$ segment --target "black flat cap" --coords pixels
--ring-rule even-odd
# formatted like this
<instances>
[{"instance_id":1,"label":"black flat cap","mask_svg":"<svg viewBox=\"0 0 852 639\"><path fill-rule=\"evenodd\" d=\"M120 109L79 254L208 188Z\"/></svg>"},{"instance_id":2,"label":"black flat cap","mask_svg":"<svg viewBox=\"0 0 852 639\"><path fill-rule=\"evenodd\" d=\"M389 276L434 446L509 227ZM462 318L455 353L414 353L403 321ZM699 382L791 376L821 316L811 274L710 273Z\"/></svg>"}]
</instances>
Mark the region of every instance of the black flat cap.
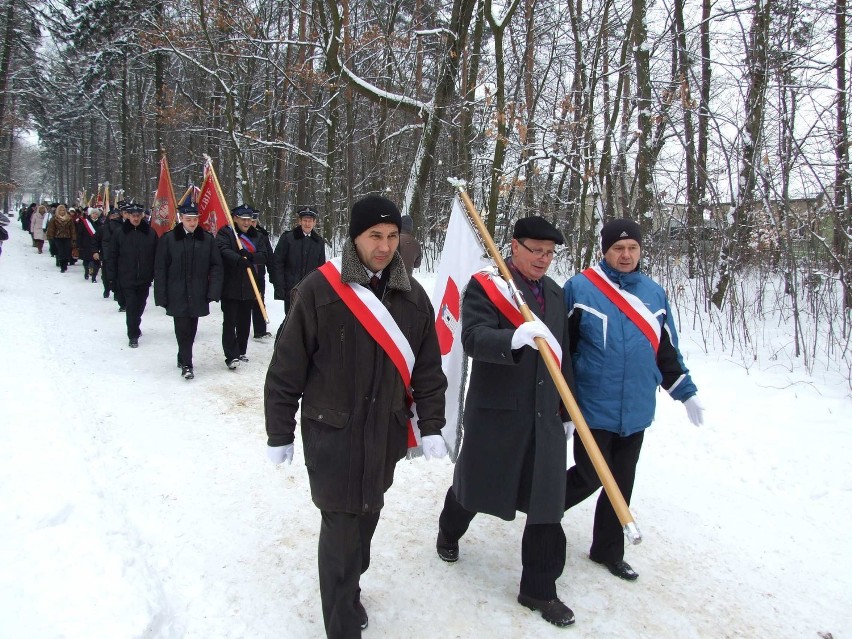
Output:
<instances>
[{"instance_id":1,"label":"black flat cap","mask_svg":"<svg viewBox=\"0 0 852 639\"><path fill-rule=\"evenodd\" d=\"M548 240L553 241L559 245L564 244L564 238L561 232L552 224L543 218L538 216L532 216L518 219L514 226L513 239L527 239Z\"/></svg>"}]
</instances>

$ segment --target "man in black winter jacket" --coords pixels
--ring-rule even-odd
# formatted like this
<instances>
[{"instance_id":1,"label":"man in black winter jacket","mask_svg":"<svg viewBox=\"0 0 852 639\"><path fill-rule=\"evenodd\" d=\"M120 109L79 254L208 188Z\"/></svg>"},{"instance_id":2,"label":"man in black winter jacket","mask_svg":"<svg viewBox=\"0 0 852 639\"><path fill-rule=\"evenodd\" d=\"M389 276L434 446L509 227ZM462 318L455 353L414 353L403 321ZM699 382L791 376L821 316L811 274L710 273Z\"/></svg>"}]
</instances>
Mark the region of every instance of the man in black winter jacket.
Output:
<instances>
[{"instance_id":1,"label":"man in black winter jacket","mask_svg":"<svg viewBox=\"0 0 852 639\"><path fill-rule=\"evenodd\" d=\"M283 234L276 245L273 263L270 268L270 279L275 290L274 297L285 301L285 313L289 312L291 303L290 294L294 286L313 270L325 264L325 240L314 230L318 215L312 208L305 208L298 212L299 225Z\"/></svg>"},{"instance_id":2,"label":"man in black winter jacket","mask_svg":"<svg viewBox=\"0 0 852 639\"><path fill-rule=\"evenodd\" d=\"M368 615L360 599L360 577L370 566L371 543L398 460L404 458L415 437L408 424L411 400L415 401L424 457L441 457L447 453L442 437L447 382L443 372L433 309L421 284L409 279L397 250L401 220L397 205L383 197L368 196L353 204L349 232L342 255L307 275L293 290L292 308L285 321L265 380L264 397L269 459L277 464L292 462L298 410L312 500L321 512L317 560L324 626L328 639L356 639L368 625ZM408 353L411 359L395 358L389 353ZM386 332L374 330L377 324L385 327Z\"/></svg>"},{"instance_id":3,"label":"man in black winter jacket","mask_svg":"<svg viewBox=\"0 0 852 639\"><path fill-rule=\"evenodd\" d=\"M112 236L111 251L108 267L110 279L117 282L124 296L126 315L127 333L130 348L137 348L140 335L141 317L144 311L152 282L154 278L154 269L157 240L157 235L143 219L144 209L139 204L129 204L125 210L126 218L119 231Z\"/></svg>"},{"instance_id":4,"label":"man in black winter jacket","mask_svg":"<svg viewBox=\"0 0 852 639\"><path fill-rule=\"evenodd\" d=\"M268 257L268 264L257 264L257 283L261 298L265 306L265 295L266 273L273 268L274 260L273 250L268 231L258 223L259 217L259 212L255 211L252 221L252 226L259 234L261 243L265 246ZM273 338L267 329L267 323L261 310L260 305L256 300L252 310L252 315L253 335L254 339L260 341Z\"/></svg>"},{"instance_id":5,"label":"man in black winter jacket","mask_svg":"<svg viewBox=\"0 0 852 639\"><path fill-rule=\"evenodd\" d=\"M96 243L99 256L103 269L102 278L103 290L104 288L103 297L108 299L110 292L114 292L115 299L119 306L119 310L124 310L124 298L117 283L111 280L108 266L111 259L112 238L120 231L123 223L122 214L118 208L114 208L110 212L103 226L98 229L96 235Z\"/></svg>"},{"instance_id":6,"label":"man in black winter jacket","mask_svg":"<svg viewBox=\"0 0 852 639\"><path fill-rule=\"evenodd\" d=\"M199 219L197 207L192 203L180 207L181 221L172 231L165 233L158 243L155 268L154 292L156 304L165 308L168 315L172 317L178 346L177 363L183 377L188 380L194 378L192 351L198 325L198 318L209 315L209 302L220 300L223 276L222 257L214 237L198 225Z\"/></svg>"},{"instance_id":7,"label":"man in black winter jacket","mask_svg":"<svg viewBox=\"0 0 852 639\"><path fill-rule=\"evenodd\" d=\"M226 226L221 228L216 237L217 244L221 253L224 267L224 281L222 290L221 305L223 316L222 344L227 367L231 370L237 369L241 363L249 362L246 353L251 323L252 309L256 301L252 277L257 284L258 277L257 270L259 266L267 264L269 255L258 231L252 227L252 221L255 210L248 205L240 205L232 210L233 219L240 242L238 245L234 227Z\"/></svg>"}]
</instances>

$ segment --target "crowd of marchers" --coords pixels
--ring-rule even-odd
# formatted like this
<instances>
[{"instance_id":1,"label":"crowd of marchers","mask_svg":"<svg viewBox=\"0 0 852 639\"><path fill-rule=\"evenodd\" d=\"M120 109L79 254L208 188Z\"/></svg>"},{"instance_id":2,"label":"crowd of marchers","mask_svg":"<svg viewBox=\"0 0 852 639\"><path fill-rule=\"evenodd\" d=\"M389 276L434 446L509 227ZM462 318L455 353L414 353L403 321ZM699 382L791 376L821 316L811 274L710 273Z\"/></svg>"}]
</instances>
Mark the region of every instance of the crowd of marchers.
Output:
<instances>
[{"instance_id":1,"label":"crowd of marchers","mask_svg":"<svg viewBox=\"0 0 852 639\"><path fill-rule=\"evenodd\" d=\"M126 320L128 347L139 348L142 320L152 285L155 303L173 318L177 349L176 363L184 379L194 379L193 347L200 317L209 316L210 303L220 303L222 312L222 347L225 364L231 371L248 361L247 352L251 332L256 341L269 341L273 338L260 304L264 303L267 277L274 288L274 298L289 307L290 291L309 272L326 262L326 242L316 229L318 214L313 207L302 207L296 214L298 225L282 234L273 250L269 232L258 223L259 211L245 204L232 209L233 226L223 226L215 236L199 226L199 212L192 202L181 206L175 227L159 237L150 223L150 212L131 200L119 201L106 215L100 207L69 207L62 203L35 203L22 207L17 215L23 230L28 231L37 254L49 254L60 273L76 273L78 264L85 280L102 286L104 299L113 298Z\"/></svg>"},{"instance_id":2,"label":"crowd of marchers","mask_svg":"<svg viewBox=\"0 0 852 639\"><path fill-rule=\"evenodd\" d=\"M58 206L33 215L28 224L39 252L44 238L62 273L73 259L83 260L86 278L95 279L101 264L105 298L111 291L127 317L129 345L138 346L140 319L153 280L156 300L174 318L180 368L185 376L192 376L192 344L199 317L207 315L210 302L222 301L225 364L233 370L243 361L257 303L252 278L262 291L266 270L286 310L265 380L264 403L268 457L274 464L292 463L298 422L312 500L321 513L317 556L321 610L327 638L357 639L370 622L361 597L360 577L370 566L372 541L397 464L417 444L427 459L448 454L442 435L447 390L434 310L423 287L410 275L418 254L404 238L405 220L392 200L370 195L353 204L342 254L326 262L324 240L314 232L317 215L313 208L299 211L299 225L280 238L274 251L251 206L233 209L234 227L223 227L215 238L198 227L198 210L186 207L177 226L158 240L139 207L129 203L103 223L97 209L76 216ZM435 528L437 556L449 565L476 556L462 554L461 541L478 514L512 521L518 511L527 515L521 542L518 603L560 628L575 624L574 612L559 597L556 586L566 564L565 512L601 489L601 480L581 438L573 437L574 466L567 468L567 444L575 430L552 375L537 351L545 342L560 363L561 372L625 501L629 504L645 432L653 421L658 388L684 404L690 423L702 425L704 409L679 349L673 317L665 291L641 270L642 230L631 219L613 219L601 227L601 261L560 285L547 274L564 236L549 220L533 215L515 222L506 266L532 320L526 322L508 285L488 269L473 275L464 290L457 338L472 361L464 408L464 438ZM597 500L589 559L630 583L639 575L625 560L623 527L603 490ZM262 317L253 321L255 338L269 337ZM416 414L419 438L410 421Z\"/></svg>"}]
</instances>

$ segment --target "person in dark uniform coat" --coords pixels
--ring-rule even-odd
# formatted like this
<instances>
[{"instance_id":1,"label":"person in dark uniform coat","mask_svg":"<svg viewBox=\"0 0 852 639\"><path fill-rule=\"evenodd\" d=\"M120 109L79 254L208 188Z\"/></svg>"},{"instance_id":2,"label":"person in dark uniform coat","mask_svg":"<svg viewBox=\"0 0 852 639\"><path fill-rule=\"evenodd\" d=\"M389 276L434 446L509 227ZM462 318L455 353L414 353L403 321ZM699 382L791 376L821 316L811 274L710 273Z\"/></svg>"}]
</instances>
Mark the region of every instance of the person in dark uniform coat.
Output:
<instances>
[{"instance_id":1,"label":"person in dark uniform coat","mask_svg":"<svg viewBox=\"0 0 852 639\"><path fill-rule=\"evenodd\" d=\"M96 284L98 274L101 268L100 254L98 252L98 232L103 224L101 217L101 209L90 207L86 211L86 215L79 217L76 226L77 244L79 257L83 264L84 278Z\"/></svg>"},{"instance_id":2,"label":"person in dark uniform coat","mask_svg":"<svg viewBox=\"0 0 852 639\"><path fill-rule=\"evenodd\" d=\"M411 277L414 269L420 267L422 260L422 248L420 243L414 235L413 218L408 215L403 215L400 237L399 253L402 258L409 276Z\"/></svg>"},{"instance_id":3,"label":"person in dark uniform coat","mask_svg":"<svg viewBox=\"0 0 852 639\"><path fill-rule=\"evenodd\" d=\"M413 354L410 385L418 416L424 454L440 457L447 453L440 431L445 424L444 411L447 382L443 372L432 306L421 284L408 278L397 249L401 216L394 202L371 195L353 204L349 232L340 260L310 273L292 290L292 305L277 341L266 379L264 394L269 459L275 463L292 462L297 409L301 406L301 431L312 499L321 513L318 552L319 583L325 632L330 639L355 639L368 624L368 615L360 599L360 577L370 566L371 542L397 462L405 457L408 443L408 385L384 349L369 333L360 317L340 294L350 290L385 316L385 327L398 326L397 343Z\"/></svg>"},{"instance_id":4,"label":"person in dark uniform coat","mask_svg":"<svg viewBox=\"0 0 852 639\"><path fill-rule=\"evenodd\" d=\"M255 211L251 206L241 205L231 210L236 230L229 226L222 227L216 237L217 244L221 253L224 267L224 279L221 302L223 316L222 333L222 344L227 367L234 371L241 364L249 361L246 353L251 325L252 309L257 300L249 273L251 271L256 283L258 279L257 267L268 263L269 255L258 231L252 227L252 221ZM242 248L237 243L237 236L238 232Z\"/></svg>"},{"instance_id":5,"label":"person in dark uniform coat","mask_svg":"<svg viewBox=\"0 0 852 639\"><path fill-rule=\"evenodd\" d=\"M199 318L209 315L209 303L220 301L223 278L222 257L213 235L198 226L198 209L191 203L180 208L181 222L159 240L156 256L154 284L155 304L166 309L167 315L172 316L178 347L177 362L183 377L188 380L194 378L194 371L192 351Z\"/></svg>"},{"instance_id":6,"label":"person in dark uniform coat","mask_svg":"<svg viewBox=\"0 0 852 639\"><path fill-rule=\"evenodd\" d=\"M114 208L109 213L104 223L97 231L96 236L96 240L99 256L103 269L101 276L103 287L103 296L106 300L112 292L120 310L124 310L124 299L116 282L111 280L107 266L110 260L112 241L113 236L120 230L123 222L122 213L118 208Z\"/></svg>"},{"instance_id":7,"label":"person in dark uniform coat","mask_svg":"<svg viewBox=\"0 0 852 639\"><path fill-rule=\"evenodd\" d=\"M290 311L290 293L295 285L311 271L323 265L326 260L324 239L315 231L318 215L313 208L305 208L298 212L299 225L282 235L275 248L273 265L270 271L270 279L275 290L274 297L284 301L286 313Z\"/></svg>"},{"instance_id":8,"label":"person in dark uniform coat","mask_svg":"<svg viewBox=\"0 0 852 639\"><path fill-rule=\"evenodd\" d=\"M257 265L257 283L261 299L265 302L265 288L267 271L271 271L274 260L274 254L268 231L258 223L260 213L256 211L253 216L252 223L253 228L260 234L260 241L264 244L269 261L266 265L260 264ZM256 340L267 340L272 338L271 334L267 329L267 324L260 307L260 304L256 301L252 311L253 338Z\"/></svg>"},{"instance_id":9,"label":"person in dark uniform coat","mask_svg":"<svg viewBox=\"0 0 852 639\"><path fill-rule=\"evenodd\" d=\"M567 420L557 388L538 352L535 338L551 335L563 352L561 360L563 376L569 384L573 383L566 311L560 286L546 275L558 244L564 244L562 233L542 217L522 218L515 224L508 267L535 320L515 326L489 298L485 284L474 278L470 280L463 298L461 336L464 352L473 359L464 412L464 439L454 471L453 486L447 491L444 507L440 515L437 549L440 558L451 563L459 559L459 542L477 512L513 521L518 510L527 514L521 548L522 569L517 602L541 613L545 620L560 627L574 623L574 613L557 597L556 582L565 567L566 541L561 521L564 512Z\"/></svg>"},{"instance_id":10,"label":"person in dark uniform coat","mask_svg":"<svg viewBox=\"0 0 852 639\"><path fill-rule=\"evenodd\" d=\"M143 219L144 208L137 204L130 204L125 209L126 218L119 231L112 237L110 261L108 267L110 278L118 282L125 299L127 333L130 348L137 348L141 330L141 320L154 276L154 266L157 242L157 235Z\"/></svg>"}]
</instances>

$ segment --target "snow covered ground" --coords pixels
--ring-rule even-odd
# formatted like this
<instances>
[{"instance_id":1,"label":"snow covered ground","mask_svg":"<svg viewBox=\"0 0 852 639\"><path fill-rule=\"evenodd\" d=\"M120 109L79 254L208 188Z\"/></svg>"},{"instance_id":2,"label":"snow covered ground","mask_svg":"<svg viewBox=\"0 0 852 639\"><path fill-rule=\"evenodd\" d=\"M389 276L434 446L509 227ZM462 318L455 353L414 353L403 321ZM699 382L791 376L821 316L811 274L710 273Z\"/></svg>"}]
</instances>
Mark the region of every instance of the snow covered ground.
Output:
<instances>
[{"instance_id":1,"label":"snow covered ground","mask_svg":"<svg viewBox=\"0 0 852 639\"><path fill-rule=\"evenodd\" d=\"M171 319L149 299L139 350L128 349L123 314L83 277L80 264L61 275L46 253L38 256L14 221L0 261L0 637L8 639L227 638L307 638L323 636L316 570L317 511L311 503L298 437L294 465L275 469L266 459L261 389L273 344L250 342L248 366L229 373L221 356L219 308L201 322L195 350L195 381L179 377ZM436 520L453 471L449 460L401 462L375 537L372 567L362 580L363 600L371 619L365 637L433 638L476 637L702 638L749 637L787 638L852 637L852 400L843 378L814 379L788 370L746 370L719 353L702 354L686 331L681 343L707 409L705 428L690 427L682 407L661 394L656 422L646 437L632 508L645 539L625 556L641 575L635 584L618 580L588 559L594 499L569 512L563 522L569 540L567 568L558 585L562 599L576 612L576 626L559 630L516 603L523 516L510 523L484 516L475 519L454 566L440 562L435 553ZM282 303L270 301L273 333L282 317ZM433 275L419 276L429 291Z\"/></svg>"}]
</instances>

